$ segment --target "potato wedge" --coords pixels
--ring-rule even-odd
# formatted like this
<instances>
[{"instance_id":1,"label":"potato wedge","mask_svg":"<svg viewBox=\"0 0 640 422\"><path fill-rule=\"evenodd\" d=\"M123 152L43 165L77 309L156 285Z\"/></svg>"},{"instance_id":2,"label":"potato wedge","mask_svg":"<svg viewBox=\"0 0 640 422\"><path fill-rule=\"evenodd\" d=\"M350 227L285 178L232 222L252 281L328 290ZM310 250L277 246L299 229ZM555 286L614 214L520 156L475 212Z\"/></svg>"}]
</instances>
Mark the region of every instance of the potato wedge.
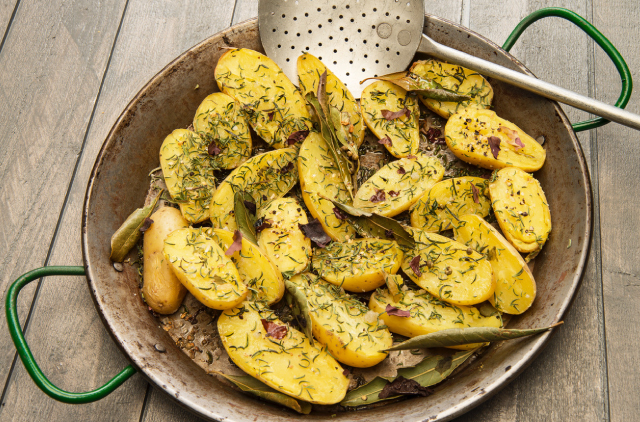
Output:
<instances>
[{"instance_id":1,"label":"potato wedge","mask_svg":"<svg viewBox=\"0 0 640 422\"><path fill-rule=\"evenodd\" d=\"M166 239L164 243L164 254L175 274L180 281L196 299L206 306L215 309L230 309L236 307L246 298L248 291L232 261L218 245L210 228L184 228L172 232Z\"/></svg>"},{"instance_id":2,"label":"potato wedge","mask_svg":"<svg viewBox=\"0 0 640 422\"><path fill-rule=\"evenodd\" d=\"M400 159L389 163L381 168L360 187L353 202L354 207L388 217L394 216L408 209L435 184L441 180L444 174L444 168L437 158L427 156L419 153L416 157Z\"/></svg>"},{"instance_id":3,"label":"potato wedge","mask_svg":"<svg viewBox=\"0 0 640 422\"><path fill-rule=\"evenodd\" d=\"M427 292L422 290L418 291L406 290L397 295L393 295L386 289L378 289L370 296L369 308L374 311L380 313L380 318L390 331L410 338L447 329L473 327L492 327L499 328L503 325L499 315L488 317L482 316L476 307L470 306L457 306L439 300ZM388 305L404 311L410 311L411 317L390 316L384 311ZM466 350L473 349L483 344L470 344L451 348Z\"/></svg>"},{"instance_id":4,"label":"potato wedge","mask_svg":"<svg viewBox=\"0 0 640 422\"><path fill-rule=\"evenodd\" d=\"M460 216L460 223L454 230L456 241L460 242L487 256L491 265L496 281L496 286L493 296L489 299L494 307L500 311L509 314L521 314L531 306L536 296L536 284L533 276L527 264L515 248L492 226L479 216L475 215Z\"/></svg>"},{"instance_id":5,"label":"potato wedge","mask_svg":"<svg viewBox=\"0 0 640 422\"><path fill-rule=\"evenodd\" d=\"M411 210L411 226L430 232L440 232L451 228L457 224L457 219L464 215L476 214L486 218L491 209L491 202L485 191L488 186L487 180L482 178L466 176L444 180L437 183L420 198Z\"/></svg>"},{"instance_id":6,"label":"potato wedge","mask_svg":"<svg viewBox=\"0 0 640 422\"><path fill-rule=\"evenodd\" d=\"M307 131L311 129L312 125L305 101L297 89L274 61L262 54L248 49L232 49L223 54L218 60L214 73L217 84L221 91L229 95L241 104L249 123L260 137L275 148L283 148L295 145L297 141L289 139L291 135L299 131Z\"/></svg>"},{"instance_id":7,"label":"potato wedge","mask_svg":"<svg viewBox=\"0 0 640 422\"><path fill-rule=\"evenodd\" d=\"M213 172L216 167L216 163L213 157L208 154L208 143L196 133L185 129L176 129L166 137L160 149L160 162L165 183L172 199L179 204L181 212L186 220L191 223L203 222L208 216L207 210L209 206L212 194L215 189L215 177Z\"/></svg>"},{"instance_id":8,"label":"potato wedge","mask_svg":"<svg viewBox=\"0 0 640 422\"><path fill-rule=\"evenodd\" d=\"M275 264L268 259L256 245L243 238L241 250L229 256L235 265L241 278L247 286L250 292L247 299L254 301L264 301L268 304L272 304L278 302L282 297L284 293L284 281L282 275ZM213 229L213 236L217 241L222 250L226 251L230 247L233 242L233 233L222 229Z\"/></svg>"},{"instance_id":9,"label":"potato wedge","mask_svg":"<svg viewBox=\"0 0 640 422\"><path fill-rule=\"evenodd\" d=\"M277 318L273 312L259 303L246 301L241 307L224 311L218 319L217 325L221 340L232 361L245 372L284 394L316 404L334 404L344 399L350 380L343 374L343 368L328 352L311 345L304 334L288 326ZM267 331L265 325L272 330Z\"/></svg>"},{"instance_id":10,"label":"potato wedge","mask_svg":"<svg viewBox=\"0 0 640 422\"><path fill-rule=\"evenodd\" d=\"M405 254L402 264L402 269L414 282L440 300L456 305L474 305L489 299L493 294L495 287L495 282L490 263L486 257L465 245L440 235L413 228L408 230L412 233L417 246L412 250L403 248Z\"/></svg>"},{"instance_id":11,"label":"potato wedge","mask_svg":"<svg viewBox=\"0 0 640 422\"><path fill-rule=\"evenodd\" d=\"M212 160L217 167L225 169L235 168L248 159L251 154L252 142L248 125L240 107L233 98L223 93L217 92L206 97L197 109L193 123L195 132L205 139L209 146L213 143L221 151L213 156Z\"/></svg>"},{"instance_id":12,"label":"potato wedge","mask_svg":"<svg viewBox=\"0 0 640 422\"><path fill-rule=\"evenodd\" d=\"M372 312L357 299L351 297L338 288L310 273L305 273L293 277L289 280L294 284L306 295L310 310L310 315L313 322L313 335L322 344L326 346L333 357L340 362L351 366L363 368L375 365L386 358L387 353L380 351L391 347L393 340L391 334L378 320L378 315Z\"/></svg>"},{"instance_id":13,"label":"potato wedge","mask_svg":"<svg viewBox=\"0 0 640 422\"><path fill-rule=\"evenodd\" d=\"M308 92L312 92L317 95L318 85L320 77L325 71L327 72L326 83L326 89L329 105L340 111L340 123L339 127L342 127L346 140L353 143L358 147L363 143L365 132L365 125L361 115L360 106L349 90L345 86L319 59L312 55L304 52L297 60L297 68L301 91L303 98Z\"/></svg>"},{"instance_id":14,"label":"potato wedge","mask_svg":"<svg viewBox=\"0 0 640 422\"><path fill-rule=\"evenodd\" d=\"M395 241L371 238L367 239L357 239L346 243L334 242L321 249L317 248L312 260L312 267L322 278L331 283L352 292L364 292L372 290L384 284L384 273L395 274L398 270L403 259L403 252Z\"/></svg>"},{"instance_id":15,"label":"potato wedge","mask_svg":"<svg viewBox=\"0 0 640 422\"><path fill-rule=\"evenodd\" d=\"M320 195L344 203L351 204L351 199L347 189L342 180L328 149L326 142L320 134L311 132L300 148L297 162L302 198L313 217L318 219L322 225L324 230L333 240L344 241L355 238L355 230L347 220L341 220L337 218L333 210L334 206L331 201L321 198Z\"/></svg>"},{"instance_id":16,"label":"potato wedge","mask_svg":"<svg viewBox=\"0 0 640 422\"><path fill-rule=\"evenodd\" d=\"M145 301L152 310L160 314L172 314L178 309L187 291L178 279L171 268L169 262L165 259L163 251L165 240L170 233L176 230L188 227L188 223L183 217L180 211L171 207L162 207L151 215L152 225L144 232L143 255L144 259L143 272L143 283L142 292Z\"/></svg>"},{"instance_id":17,"label":"potato wedge","mask_svg":"<svg viewBox=\"0 0 640 422\"><path fill-rule=\"evenodd\" d=\"M488 169L498 169L506 167L517 167L525 171L532 172L541 168L545 161L546 152L540 144L514 124L497 116L492 110L466 109L450 117L445 127L445 140L451 151L461 160Z\"/></svg>"},{"instance_id":18,"label":"potato wedge","mask_svg":"<svg viewBox=\"0 0 640 422\"><path fill-rule=\"evenodd\" d=\"M282 198L298 181L298 173L295 164L296 152L292 147L268 152L252 157L233 171L220 185L211 198L211 203L209 209L209 216L214 227L235 231L237 227L234 211L234 192L243 190L249 193L254 199L258 208L272 199Z\"/></svg>"},{"instance_id":19,"label":"potato wedge","mask_svg":"<svg viewBox=\"0 0 640 422\"><path fill-rule=\"evenodd\" d=\"M489 191L497 221L505 236L519 252L528 253L540 250L546 241L551 230L551 220L549 206L543 191L539 183L533 176L518 168L510 167L497 171L494 175L494 180L489 185Z\"/></svg>"},{"instance_id":20,"label":"potato wedge","mask_svg":"<svg viewBox=\"0 0 640 422\"><path fill-rule=\"evenodd\" d=\"M305 212L294 198L281 198L272 201L263 208L258 209L257 218L269 222L272 227L262 230L258 235L258 244L265 254L287 278L305 270L309 264L312 252L310 239L305 236L299 228L299 224L308 224L308 220Z\"/></svg>"},{"instance_id":21,"label":"potato wedge","mask_svg":"<svg viewBox=\"0 0 640 422\"><path fill-rule=\"evenodd\" d=\"M427 98L423 95L419 95L420 100L428 108L446 119L460 110L467 108L480 108L485 109L491 106L493 95L493 90L491 86L483 76L472 70L457 65L445 63L437 60L430 59L423 61L418 61L412 64L410 71L425 78L431 79L439 84L444 88L455 92L462 95L468 95L472 99L461 102L444 102Z\"/></svg>"},{"instance_id":22,"label":"potato wedge","mask_svg":"<svg viewBox=\"0 0 640 422\"><path fill-rule=\"evenodd\" d=\"M384 81L377 81L364 88L361 95L361 103L363 119L374 135L378 137L392 155L399 158L417 154L420 140L419 133L419 107L418 102L414 96L408 95L406 90L390 82ZM397 112L407 110L402 116L388 119L383 116L389 112Z\"/></svg>"}]
</instances>

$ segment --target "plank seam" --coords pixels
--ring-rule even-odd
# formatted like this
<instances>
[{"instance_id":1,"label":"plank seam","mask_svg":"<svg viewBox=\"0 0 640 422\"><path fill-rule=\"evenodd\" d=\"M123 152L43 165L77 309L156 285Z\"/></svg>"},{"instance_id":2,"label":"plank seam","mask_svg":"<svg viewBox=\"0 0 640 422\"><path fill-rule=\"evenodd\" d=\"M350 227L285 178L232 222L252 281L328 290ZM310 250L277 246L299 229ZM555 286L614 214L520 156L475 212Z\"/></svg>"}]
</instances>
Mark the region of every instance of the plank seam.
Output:
<instances>
[{"instance_id":1,"label":"plank seam","mask_svg":"<svg viewBox=\"0 0 640 422\"><path fill-rule=\"evenodd\" d=\"M147 386L144 398L140 415L139 422L143 422L147 414L147 408L148 402L150 398L152 387L150 383L147 383Z\"/></svg>"},{"instance_id":2,"label":"plank seam","mask_svg":"<svg viewBox=\"0 0 640 422\"><path fill-rule=\"evenodd\" d=\"M0 43L0 54L2 51L6 40L11 27L14 21L14 19L17 13L18 8L20 4L21 0L17 0L16 4L13 11L6 28L1 42Z\"/></svg>"},{"instance_id":3,"label":"plank seam","mask_svg":"<svg viewBox=\"0 0 640 422\"><path fill-rule=\"evenodd\" d=\"M83 156L89 133L95 114L97 106L111 61L126 12L129 0L126 0L122 15L119 24L109 55L108 59L94 103L81 145L81 149L76 161L59 215L52 239L44 262L44 267L49 264L62 222L64 215L74 183L81 160ZM23 332L26 338L30 321L37 304L39 293L42 287L44 278L40 278L37 283L32 302L27 317L23 326ZM7 379L3 388L2 395L0 395L0 407L4 404L5 397L9 387L15 375L14 371L18 357L17 351L15 352ZM0 52L4 43L4 38L1 46L0 44ZM11 21L14 19L12 15Z\"/></svg>"},{"instance_id":4,"label":"plank seam","mask_svg":"<svg viewBox=\"0 0 640 422\"><path fill-rule=\"evenodd\" d=\"M241 0L236 0L234 3L233 12L232 10L231 19L231 25L237 23L236 18L236 13L238 2Z\"/></svg>"}]
</instances>

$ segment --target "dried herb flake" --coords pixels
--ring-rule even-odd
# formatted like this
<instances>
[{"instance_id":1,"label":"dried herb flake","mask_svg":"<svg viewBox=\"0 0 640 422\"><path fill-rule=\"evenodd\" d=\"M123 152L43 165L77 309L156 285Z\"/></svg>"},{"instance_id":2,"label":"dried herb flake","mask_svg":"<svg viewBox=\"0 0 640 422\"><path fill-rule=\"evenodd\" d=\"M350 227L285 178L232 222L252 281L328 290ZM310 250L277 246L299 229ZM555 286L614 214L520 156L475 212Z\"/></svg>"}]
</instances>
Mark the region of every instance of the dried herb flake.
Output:
<instances>
[{"instance_id":1,"label":"dried herb flake","mask_svg":"<svg viewBox=\"0 0 640 422\"><path fill-rule=\"evenodd\" d=\"M325 232L319 220L314 218L307 224L299 224L299 226L304 235L315 243L318 247L323 248L332 240Z\"/></svg>"},{"instance_id":2,"label":"dried herb flake","mask_svg":"<svg viewBox=\"0 0 640 422\"><path fill-rule=\"evenodd\" d=\"M288 330L286 326L281 326L273 322L269 321L265 319L261 319L262 324L264 328L267 332L266 337L272 337L278 340L282 340L287 334Z\"/></svg>"},{"instance_id":3,"label":"dried herb flake","mask_svg":"<svg viewBox=\"0 0 640 422\"><path fill-rule=\"evenodd\" d=\"M500 151L500 138L493 136L492 136L488 138L488 142L491 150L491 152L494 158L497 159L499 151Z\"/></svg>"},{"instance_id":4,"label":"dried herb flake","mask_svg":"<svg viewBox=\"0 0 640 422\"><path fill-rule=\"evenodd\" d=\"M382 399L398 395L413 395L426 397L433 393L432 389L422 386L417 382L415 380L407 379L399 375L393 382L389 383L383 388L378 397Z\"/></svg>"},{"instance_id":5,"label":"dried herb flake","mask_svg":"<svg viewBox=\"0 0 640 422\"><path fill-rule=\"evenodd\" d=\"M236 252L240 251L242 247L242 234L239 230L235 230L234 233L233 238L233 242L226 251L225 254L226 256L230 256L234 254Z\"/></svg>"},{"instance_id":6,"label":"dried herb flake","mask_svg":"<svg viewBox=\"0 0 640 422\"><path fill-rule=\"evenodd\" d=\"M406 317L410 317L411 316L410 311L402 310L395 307L391 305L387 305L385 309L385 312L390 316Z\"/></svg>"}]
</instances>

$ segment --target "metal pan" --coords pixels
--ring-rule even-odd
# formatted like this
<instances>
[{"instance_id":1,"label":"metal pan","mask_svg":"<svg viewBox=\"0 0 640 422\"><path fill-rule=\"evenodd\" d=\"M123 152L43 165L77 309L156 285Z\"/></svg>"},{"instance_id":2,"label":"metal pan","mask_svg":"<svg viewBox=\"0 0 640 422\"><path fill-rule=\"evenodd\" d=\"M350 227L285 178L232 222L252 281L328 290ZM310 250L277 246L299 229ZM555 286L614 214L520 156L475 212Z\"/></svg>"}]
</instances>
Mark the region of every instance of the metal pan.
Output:
<instances>
[{"instance_id":1,"label":"metal pan","mask_svg":"<svg viewBox=\"0 0 640 422\"><path fill-rule=\"evenodd\" d=\"M135 367L151 382L193 412L212 420L238 421L307 419L318 421L370 421L436 421L448 420L473 408L505 386L522 372L542 350L551 334L494 344L466 369L437 388L433 396L412 399L369 410L331 414L298 415L278 406L264 403L228 388L206 373L179 349L150 313L140 297L136 270L127 265L123 272L116 272L109 259L111 235L134 209L141 206L148 187L148 172L158 166L158 151L165 136L175 128L188 126L197 107L206 95L218 90L213 77L214 68L225 47L242 47L263 51L255 19L237 25L215 35L192 48L168 65L141 90L123 112L107 137L94 166L86 194L83 214L82 243L85 268L90 289L97 309L110 334ZM581 280L591 241L592 205L588 171L580 146L570 123L557 103L497 81L491 81L495 91L494 108L499 115L515 123L535 138L545 135L546 164L536 175L544 188L550 205L554 229L535 267L538 295L532 308L524 314L511 320L509 327L524 328L547 326L560 320L570 305ZM438 42L521 72L531 74L522 64L490 41L456 24L427 14L423 32Z\"/></svg>"}]
</instances>

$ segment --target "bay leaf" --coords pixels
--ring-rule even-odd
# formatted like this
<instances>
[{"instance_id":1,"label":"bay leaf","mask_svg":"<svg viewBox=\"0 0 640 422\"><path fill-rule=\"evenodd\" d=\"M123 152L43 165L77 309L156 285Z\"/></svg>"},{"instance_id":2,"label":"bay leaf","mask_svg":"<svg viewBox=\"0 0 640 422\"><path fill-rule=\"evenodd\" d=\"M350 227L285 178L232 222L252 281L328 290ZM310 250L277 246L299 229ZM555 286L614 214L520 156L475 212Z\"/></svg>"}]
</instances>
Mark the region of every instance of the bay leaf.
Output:
<instances>
[{"instance_id":1,"label":"bay leaf","mask_svg":"<svg viewBox=\"0 0 640 422\"><path fill-rule=\"evenodd\" d=\"M129 215L125 221L111 237L111 249L110 260L114 262L122 262L127 254L134 246L143 234L140 230L144 225L146 220L152 214L163 191L161 190L152 203L145 207L136 209L133 213Z\"/></svg>"},{"instance_id":2,"label":"bay leaf","mask_svg":"<svg viewBox=\"0 0 640 422\"><path fill-rule=\"evenodd\" d=\"M347 393L347 394L340 404L349 407L354 407L373 404L381 401L394 399L401 396L395 396L382 399L378 396L387 384L392 382L400 376L410 380L414 380L424 387L428 387L437 384L445 379L459 366L474 353L475 349L466 351L452 352L443 351L443 354L434 356L428 356L415 366L398 369L396 377L377 377L370 382Z\"/></svg>"},{"instance_id":3,"label":"bay leaf","mask_svg":"<svg viewBox=\"0 0 640 422\"><path fill-rule=\"evenodd\" d=\"M251 195L244 191L237 191L234 195L234 213L237 226L243 237L257 246L257 238L255 226L256 218L247 208L245 201L252 203L256 203Z\"/></svg>"},{"instance_id":4,"label":"bay leaf","mask_svg":"<svg viewBox=\"0 0 640 422\"><path fill-rule=\"evenodd\" d=\"M312 331L313 327L313 322L310 315L310 308L308 304L307 298L304 292L300 291L296 285L289 280L285 280L285 287L288 293L293 297L295 304L298 308L300 315L305 321L304 332L312 346L314 342Z\"/></svg>"},{"instance_id":5,"label":"bay leaf","mask_svg":"<svg viewBox=\"0 0 640 422\"><path fill-rule=\"evenodd\" d=\"M279 392L263 383L257 379L248 375L240 376L227 375L213 370L212 372L226 379L235 385L243 391L267 400L287 407L303 414L310 414L312 407L310 403L303 401L299 401L294 398Z\"/></svg>"},{"instance_id":6,"label":"bay leaf","mask_svg":"<svg viewBox=\"0 0 640 422\"><path fill-rule=\"evenodd\" d=\"M518 338L532 335L544 332L563 323L562 321L548 327L522 330L518 329L508 329L489 327L473 327L443 330L428 334L414 337L406 341L387 349L387 351L440 347L445 347L487 342L500 341Z\"/></svg>"},{"instance_id":7,"label":"bay leaf","mask_svg":"<svg viewBox=\"0 0 640 422\"><path fill-rule=\"evenodd\" d=\"M440 101L455 102L468 101L471 97L466 95L462 95L450 90L446 89L438 83L432 80L408 71L403 71L377 77L373 77L365 79L361 83L367 80L372 79L383 80L394 84L408 91L416 92L428 98Z\"/></svg>"}]
</instances>

